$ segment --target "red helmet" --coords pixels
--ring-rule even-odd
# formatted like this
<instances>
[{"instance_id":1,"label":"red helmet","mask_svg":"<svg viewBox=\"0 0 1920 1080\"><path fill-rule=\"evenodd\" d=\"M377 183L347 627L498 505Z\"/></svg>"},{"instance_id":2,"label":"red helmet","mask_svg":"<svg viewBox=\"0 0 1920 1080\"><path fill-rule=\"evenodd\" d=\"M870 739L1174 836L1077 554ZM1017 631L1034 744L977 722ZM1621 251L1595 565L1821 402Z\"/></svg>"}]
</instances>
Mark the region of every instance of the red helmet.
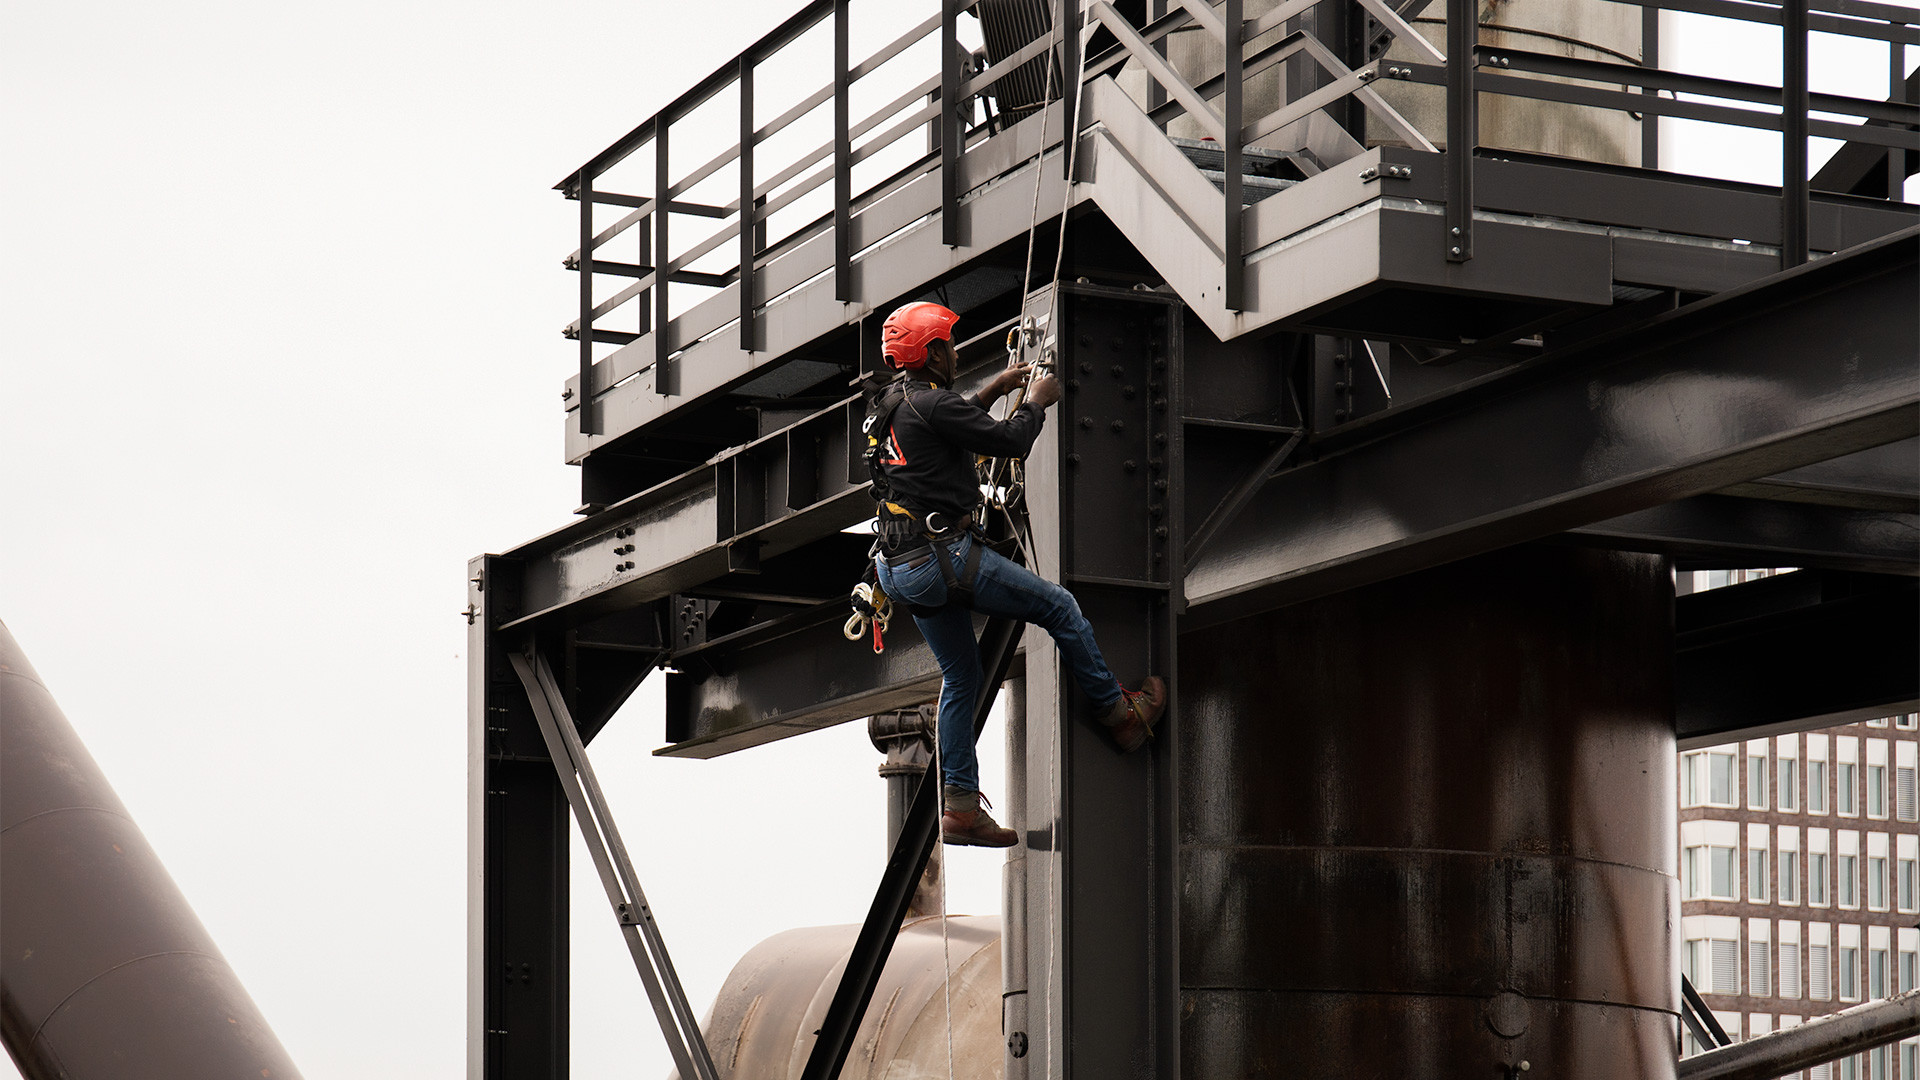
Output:
<instances>
[{"instance_id":1,"label":"red helmet","mask_svg":"<svg viewBox=\"0 0 1920 1080\"><path fill-rule=\"evenodd\" d=\"M952 326L960 319L956 313L941 305L929 302L914 302L898 308L887 317L882 327L883 355L888 366L897 369L916 369L924 366L928 358L927 344L936 339L952 341Z\"/></svg>"}]
</instances>

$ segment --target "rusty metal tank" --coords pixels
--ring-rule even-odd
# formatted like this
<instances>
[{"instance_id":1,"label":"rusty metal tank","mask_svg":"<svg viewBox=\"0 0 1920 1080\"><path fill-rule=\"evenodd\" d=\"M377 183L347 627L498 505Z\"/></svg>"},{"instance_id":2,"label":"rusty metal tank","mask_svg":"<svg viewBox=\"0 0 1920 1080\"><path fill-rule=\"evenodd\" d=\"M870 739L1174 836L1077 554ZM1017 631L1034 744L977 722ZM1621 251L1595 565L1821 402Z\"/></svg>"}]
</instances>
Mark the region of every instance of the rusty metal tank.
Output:
<instances>
[{"instance_id":1,"label":"rusty metal tank","mask_svg":"<svg viewBox=\"0 0 1920 1080\"><path fill-rule=\"evenodd\" d=\"M951 989L952 1075L956 1080L999 1080L1003 1077L1001 920L997 917L949 916L944 947L939 916L927 916L904 923L844 1067L841 1080L945 1080L948 1076L948 985ZM859 925L799 928L775 935L754 947L736 964L719 993L703 1029L721 1080L798 1080L859 930Z\"/></svg>"},{"instance_id":2,"label":"rusty metal tank","mask_svg":"<svg viewBox=\"0 0 1920 1080\"><path fill-rule=\"evenodd\" d=\"M1558 1080L1671 1080L1675 1073L1677 900L1670 572L1660 557L1539 545L1477 558L1183 636L1180 673L1183 1059L1188 1080L1228 1077L1552 1077Z\"/></svg>"}]
</instances>

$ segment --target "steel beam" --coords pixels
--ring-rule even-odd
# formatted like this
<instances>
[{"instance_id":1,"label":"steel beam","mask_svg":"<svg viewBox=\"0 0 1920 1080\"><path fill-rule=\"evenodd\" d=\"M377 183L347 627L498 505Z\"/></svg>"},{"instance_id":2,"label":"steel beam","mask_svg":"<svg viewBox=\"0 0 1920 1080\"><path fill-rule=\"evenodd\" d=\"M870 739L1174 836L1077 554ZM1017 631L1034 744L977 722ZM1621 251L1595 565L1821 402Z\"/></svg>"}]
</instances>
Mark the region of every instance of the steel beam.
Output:
<instances>
[{"instance_id":1,"label":"steel beam","mask_svg":"<svg viewBox=\"0 0 1920 1080\"><path fill-rule=\"evenodd\" d=\"M1813 567L1911 575L1920 574L1920 513L1830 506L1714 494L1665 504L1569 531L1569 536L1609 548L1662 553L1689 565L1710 568L1757 567Z\"/></svg>"},{"instance_id":2,"label":"steel beam","mask_svg":"<svg viewBox=\"0 0 1920 1080\"><path fill-rule=\"evenodd\" d=\"M1908 438L1920 431L1920 335L1911 304L1920 287L1914 239L1920 230L1911 230L1601 338L1415 405L1347 425L1344 432L1321 441L1322 460L1279 475L1220 536L1188 576L1187 597L1203 621L1214 622L1575 528Z\"/></svg>"},{"instance_id":3,"label":"steel beam","mask_svg":"<svg viewBox=\"0 0 1920 1080\"><path fill-rule=\"evenodd\" d=\"M1679 598L1676 607L1676 726L1684 748L1849 723L1920 708L1920 585L1911 578L1806 570Z\"/></svg>"}]
</instances>

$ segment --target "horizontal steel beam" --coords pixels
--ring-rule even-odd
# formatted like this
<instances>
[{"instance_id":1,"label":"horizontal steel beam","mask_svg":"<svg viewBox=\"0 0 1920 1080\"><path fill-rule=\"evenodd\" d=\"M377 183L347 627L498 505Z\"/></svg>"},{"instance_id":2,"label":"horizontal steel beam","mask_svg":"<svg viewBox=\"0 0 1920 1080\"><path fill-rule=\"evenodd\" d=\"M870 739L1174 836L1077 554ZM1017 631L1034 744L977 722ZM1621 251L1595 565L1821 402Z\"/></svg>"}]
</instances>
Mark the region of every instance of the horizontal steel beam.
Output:
<instances>
[{"instance_id":1,"label":"horizontal steel beam","mask_svg":"<svg viewBox=\"0 0 1920 1080\"><path fill-rule=\"evenodd\" d=\"M1607 548L1663 553L1685 563L1712 568L1778 567L1814 567L1909 575L1920 574L1920 513L1821 505L1817 503L1734 497L1717 493L1673 502L1569 531L1569 535Z\"/></svg>"},{"instance_id":2,"label":"horizontal steel beam","mask_svg":"<svg viewBox=\"0 0 1920 1080\"><path fill-rule=\"evenodd\" d=\"M1604 336L1406 408L1377 415L1321 442L1322 459L1279 475L1221 533L1187 578L1187 597L1201 623L1216 622L1573 529L1915 436L1920 430L1920 332L1911 305L1920 288L1913 229L1653 320L1639 328Z\"/></svg>"},{"instance_id":3,"label":"horizontal steel beam","mask_svg":"<svg viewBox=\"0 0 1920 1080\"><path fill-rule=\"evenodd\" d=\"M1920 695L1920 585L1911 578L1807 570L1680 597L1676 607L1675 700L1677 736L1686 748L1848 723L1913 710Z\"/></svg>"}]
</instances>

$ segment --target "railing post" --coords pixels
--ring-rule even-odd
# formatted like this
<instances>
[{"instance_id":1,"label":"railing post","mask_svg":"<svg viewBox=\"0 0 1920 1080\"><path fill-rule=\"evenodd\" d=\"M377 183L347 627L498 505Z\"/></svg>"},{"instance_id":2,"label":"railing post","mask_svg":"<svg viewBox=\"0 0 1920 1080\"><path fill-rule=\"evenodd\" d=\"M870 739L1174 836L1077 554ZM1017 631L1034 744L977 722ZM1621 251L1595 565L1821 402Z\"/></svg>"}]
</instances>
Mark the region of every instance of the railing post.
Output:
<instances>
[{"instance_id":1,"label":"railing post","mask_svg":"<svg viewBox=\"0 0 1920 1080\"><path fill-rule=\"evenodd\" d=\"M1061 0L1061 18L1059 22L1062 34L1060 53L1063 118L1063 173L1069 185L1074 182L1073 172L1075 159L1072 149L1078 137L1078 121L1077 112L1081 90L1079 83L1080 59L1080 0ZM1059 226L1063 231L1067 226L1064 215Z\"/></svg>"},{"instance_id":2,"label":"railing post","mask_svg":"<svg viewBox=\"0 0 1920 1080\"><path fill-rule=\"evenodd\" d=\"M669 230L671 210L669 156L669 132L671 117L664 112L655 120L655 193L652 213L654 250L652 295L654 315L654 380L656 393L665 396L678 393L678 373L670 369L669 324L670 318L668 309L670 273Z\"/></svg>"},{"instance_id":3,"label":"railing post","mask_svg":"<svg viewBox=\"0 0 1920 1080\"><path fill-rule=\"evenodd\" d=\"M834 165L833 192L834 206L835 298L843 303L855 300L851 277L851 152L849 126L849 97L850 85L848 28L849 16L849 0L835 0L833 12L833 75L834 97L833 115Z\"/></svg>"},{"instance_id":4,"label":"railing post","mask_svg":"<svg viewBox=\"0 0 1920 1080\"><path fill-rule=\"evenodd\" d=\"M1447 156L1448 178L1446 217L1447 235L1445 240L1449 262L1464 262L1473 258L1473 165L1477 134L1477 98L1474 75L1477 62L1478 6L1475 0L1447 0Z\"/></svg>"},{"instance_id":5,"label":"railing post","mask_svg":"<svg viewBox=\"0 0 1920 1080\"><path fill-rule=\"evenodd\" d=\"M958 114L960 103L957 99L959 82L957 26L958 0L941 0L942 14L941 39L941 85L939 93L940 119L938 127L941 157L941 220L942 242L946 247L959 247L961 242L958 215L958 172L961 132Z\"/></svg>"},{"instance_id":6,"label":"railing post","mask_svg":"<svg viewBox=\"0 0 1920 1080\"><path fill-rule=\"evenodd\" d=\"M594 397L592 385L593 347L594 204L593 175L584 165L579 174L577 195L580 205L578 273L580 310L578 326L579 358L579 421L582 435L600 434L594 410Z\"/></svg>"},{"instance_id":7,"label":"railing post","mask_svg":"<svg viewBox=\"0 0 1920 1080\"><path fill-rule=\"evenodd\" d=\"M1642 8L1641 30L1642 36L1642 70L1657 70L1660 65L1659 8L1649 4ZM1656 170L1659 166L1659 116L1652 112L1642 112L1641 117L1641 167ZM1657 98L1658 91L1649 86L1642 86L1643 95Z\"/></svg>"},{"instance_id":8,"label":"railing post","mask_svg":"<svg viewBox=\"0 0 1920 1080\"><path fill-rule=\"evenodd\" d=\"M755 57L751 49L739 57L738 84L740 109L739 122L739 233L738 240L739 266L737 284L739 303L739 340L742 351L754 352L758 345L755 320L756 301L758 209L755 196L754 165L754 79Z\"/></svg>"},{"instance_id":9,"label":"railing post","mask_svg":"<svg viewBox=\"0 0 1920 1080\"><path fill-rule=\"evenodd\" d=\"M1225 108L1223 154L1225 216L1223 237L1224 307L1232 312L1244 309L1244 270L1242 222L1243 200L1243 39L1244 35L1243 0L1226 0L1224 10L1226 33L1224 78L1224 102Z\"/></svg>"},{"instance_id":10,"label":"railing post","mask_svg":"<svg viewBox=\"0 0 1920 1080\"><path fill-rule=\"evenodd\" d=\"M1807 43L1808 17L1806 0L1782 0L1783 41L1782 112L1783 150L1781 264L1783 269L1803 264L1808 258L1808 208L1810 188L1808 170L1808 114L1809 100Z\"/></svg>"}]
</instances>

